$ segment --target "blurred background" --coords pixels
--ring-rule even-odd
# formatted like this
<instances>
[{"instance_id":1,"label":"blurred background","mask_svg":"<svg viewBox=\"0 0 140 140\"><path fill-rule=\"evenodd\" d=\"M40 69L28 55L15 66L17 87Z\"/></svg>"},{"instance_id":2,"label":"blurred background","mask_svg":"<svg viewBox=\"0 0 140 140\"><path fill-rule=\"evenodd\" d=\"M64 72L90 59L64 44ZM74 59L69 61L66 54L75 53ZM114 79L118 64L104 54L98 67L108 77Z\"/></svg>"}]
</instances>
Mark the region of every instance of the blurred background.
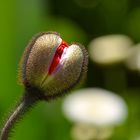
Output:
<instances>
[{"instance_id":1,"label":"blurred background","mask_svg":"<svg viewBox=\"0 0 140 140\"><path fill-rule=\"evenodd\" d=\"M21 0L15 0L9 1L1 0L0 9L0 122L4 121L4 117L14 105L18 99L22 96L23 88L18 83L18 67L21 55L25 47L34 34L44 31L55 31L60 33L62 38L69 43L75 42L79 42L85 46L89 52L89 67L86 82L79 88L91 88L98 87L112 92L120 97L126 104L128 111L125 121L118 126L115 126L112 134L107 138L101 138L99 139L122 140L140 140L140 73L140 44L139 46L140 38L140 0L58 0L60 1L52 0L31 0L27 1ZM16 127L13 135L9 140L69 140L74 139L71 135L71 130L75 122L69 120L64 114L62 109L62 105L65 99L64 98L46 103L41 103L34 107Z\"/></svg>"}]
</instances>

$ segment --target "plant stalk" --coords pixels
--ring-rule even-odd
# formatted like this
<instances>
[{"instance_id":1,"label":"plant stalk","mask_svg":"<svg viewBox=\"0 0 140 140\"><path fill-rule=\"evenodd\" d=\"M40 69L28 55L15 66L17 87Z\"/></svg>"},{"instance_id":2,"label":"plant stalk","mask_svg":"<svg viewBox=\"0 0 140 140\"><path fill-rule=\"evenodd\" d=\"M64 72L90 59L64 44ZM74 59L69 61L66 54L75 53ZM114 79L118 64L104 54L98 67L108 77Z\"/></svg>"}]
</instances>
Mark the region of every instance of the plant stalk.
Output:
<instances>
[{"instance_id":1,"label":"plant stalk","mask_svg":"<svg viewBox=\"0 0 140 140\"><path fill-rule=\"evenodd\" d=\"M11 114L9 118L8 118L1 131L0 138L0 140L8 140L10 133L12 129L15 125L23 116L32 106L40 100L38 97L32 94L26 92L20 102L15 109Z\"/></svg>"}]
</instances>

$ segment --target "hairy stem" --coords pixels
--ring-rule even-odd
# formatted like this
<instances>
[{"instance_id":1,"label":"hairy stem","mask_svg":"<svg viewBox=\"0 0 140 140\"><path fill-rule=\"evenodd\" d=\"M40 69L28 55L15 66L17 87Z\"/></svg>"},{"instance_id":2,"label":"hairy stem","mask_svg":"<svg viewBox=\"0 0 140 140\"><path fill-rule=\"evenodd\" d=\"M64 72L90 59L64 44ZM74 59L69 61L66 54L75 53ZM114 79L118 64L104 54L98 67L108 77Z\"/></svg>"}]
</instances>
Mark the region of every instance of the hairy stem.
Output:
<instances>
[{"instance_id":1,"label":"hairy stem","mask_svg":"<svg viewBox=\"0 0 140 140\"><path fill-rule=\"evenodd\" d=\"M24 97L22 99L18 105L17 105L16 109L12 112L10 116L7 120L1 131L0 138L0 140L8 140L9 135L11 131L14 126L22 117L32 106L33 105L38 101L39 101L39 98L36 96L29 93L25 93Z\"/></svg>"}]
</instances>

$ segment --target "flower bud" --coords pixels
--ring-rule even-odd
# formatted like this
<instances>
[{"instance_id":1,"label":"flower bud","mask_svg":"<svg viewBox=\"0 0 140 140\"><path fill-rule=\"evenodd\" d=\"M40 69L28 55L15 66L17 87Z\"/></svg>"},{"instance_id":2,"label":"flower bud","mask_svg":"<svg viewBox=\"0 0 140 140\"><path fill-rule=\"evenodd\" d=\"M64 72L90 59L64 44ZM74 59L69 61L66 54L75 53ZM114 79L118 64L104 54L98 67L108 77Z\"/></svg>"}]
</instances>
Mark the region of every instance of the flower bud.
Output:
<instances>
[{"instance_id":1,"label":"flower bud","mask_svg":"<svg viewBox=\"0 0 140 140\"><path fill-rule=\"evenodd\" d=\"M21 60L20 71L20 75L21 81L24 85L26 89L26 90L33 89L33 88L38 90L45 95L46 99L53 97L59 96L61 95L68 90L78 83L83 75L85 75L87 68L87 62L88 62L86 50L81 45L77 44L68 45L65 41L63 41L59 35L59 34L52 32L44 32L46 33L41 33L34 37L29 44L26 49Z\"/></svg>"}]
</instances>

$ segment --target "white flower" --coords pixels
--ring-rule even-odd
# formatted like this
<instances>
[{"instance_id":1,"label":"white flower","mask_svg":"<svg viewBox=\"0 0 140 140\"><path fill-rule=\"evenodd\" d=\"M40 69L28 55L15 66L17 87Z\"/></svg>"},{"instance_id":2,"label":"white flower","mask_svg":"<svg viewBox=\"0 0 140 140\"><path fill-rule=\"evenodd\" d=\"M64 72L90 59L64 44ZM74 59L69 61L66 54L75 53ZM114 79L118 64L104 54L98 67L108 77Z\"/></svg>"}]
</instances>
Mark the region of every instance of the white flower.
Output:
<instances>
[{"instance_id":1,"label":"white flower","mask_svg":"<svg viewBox=\"0 0 140 140\"><path fill-rule=\"evenodd\" d=\"M98 127L105 127L109 126L110 127L114 125L120 124L123 120L124 121L127 115L127 107L124 101L120 96L113 93L109 91L103 89L97 88L86 88L88 89L84 89L76 91L72 94L66 97L65 101L64 99L63 109L65 116L72 121L79 123L91 124Z\"/></svg>"},{"instance_id":2,"label":"white flower","mask_svg":"<svg viewBox=\"0 0 140 140\"><path fill-rule=\"evenodd\" d=\"M132 42L130 38L124 35L109 35L105 36L99 37L93 40L89 45L89 52L91 59L95 62L99 64L109 64L116 63L122 61L123 61L126 56L126 52L128 49L132 44Z\"/></svg>"},{"instance_id":3,"label":"white flower","mask_svg":"<svg viewBox=\"0 0 140 140\"><path fill-rule=\"evenodd\" d=\"M139 71L140 71L140 44L138 44L134 46L129 49L127 54L126 63L127 67L132 70Z\"/></svg>"},{"instance_id":4,"label":"white flower","mask_svg":"<svg viewBox=\"0 0 140 140\"><path fill-rule=\"evenodd\" d=\"M110 138L113 132L113 129L111 128L98 128L91 126L93 125L80 124L76 124L72 127L71 131L71 135L72 139L77 140L105 140L109 138L109 136Z\"/></svg>"}]
</instances>

